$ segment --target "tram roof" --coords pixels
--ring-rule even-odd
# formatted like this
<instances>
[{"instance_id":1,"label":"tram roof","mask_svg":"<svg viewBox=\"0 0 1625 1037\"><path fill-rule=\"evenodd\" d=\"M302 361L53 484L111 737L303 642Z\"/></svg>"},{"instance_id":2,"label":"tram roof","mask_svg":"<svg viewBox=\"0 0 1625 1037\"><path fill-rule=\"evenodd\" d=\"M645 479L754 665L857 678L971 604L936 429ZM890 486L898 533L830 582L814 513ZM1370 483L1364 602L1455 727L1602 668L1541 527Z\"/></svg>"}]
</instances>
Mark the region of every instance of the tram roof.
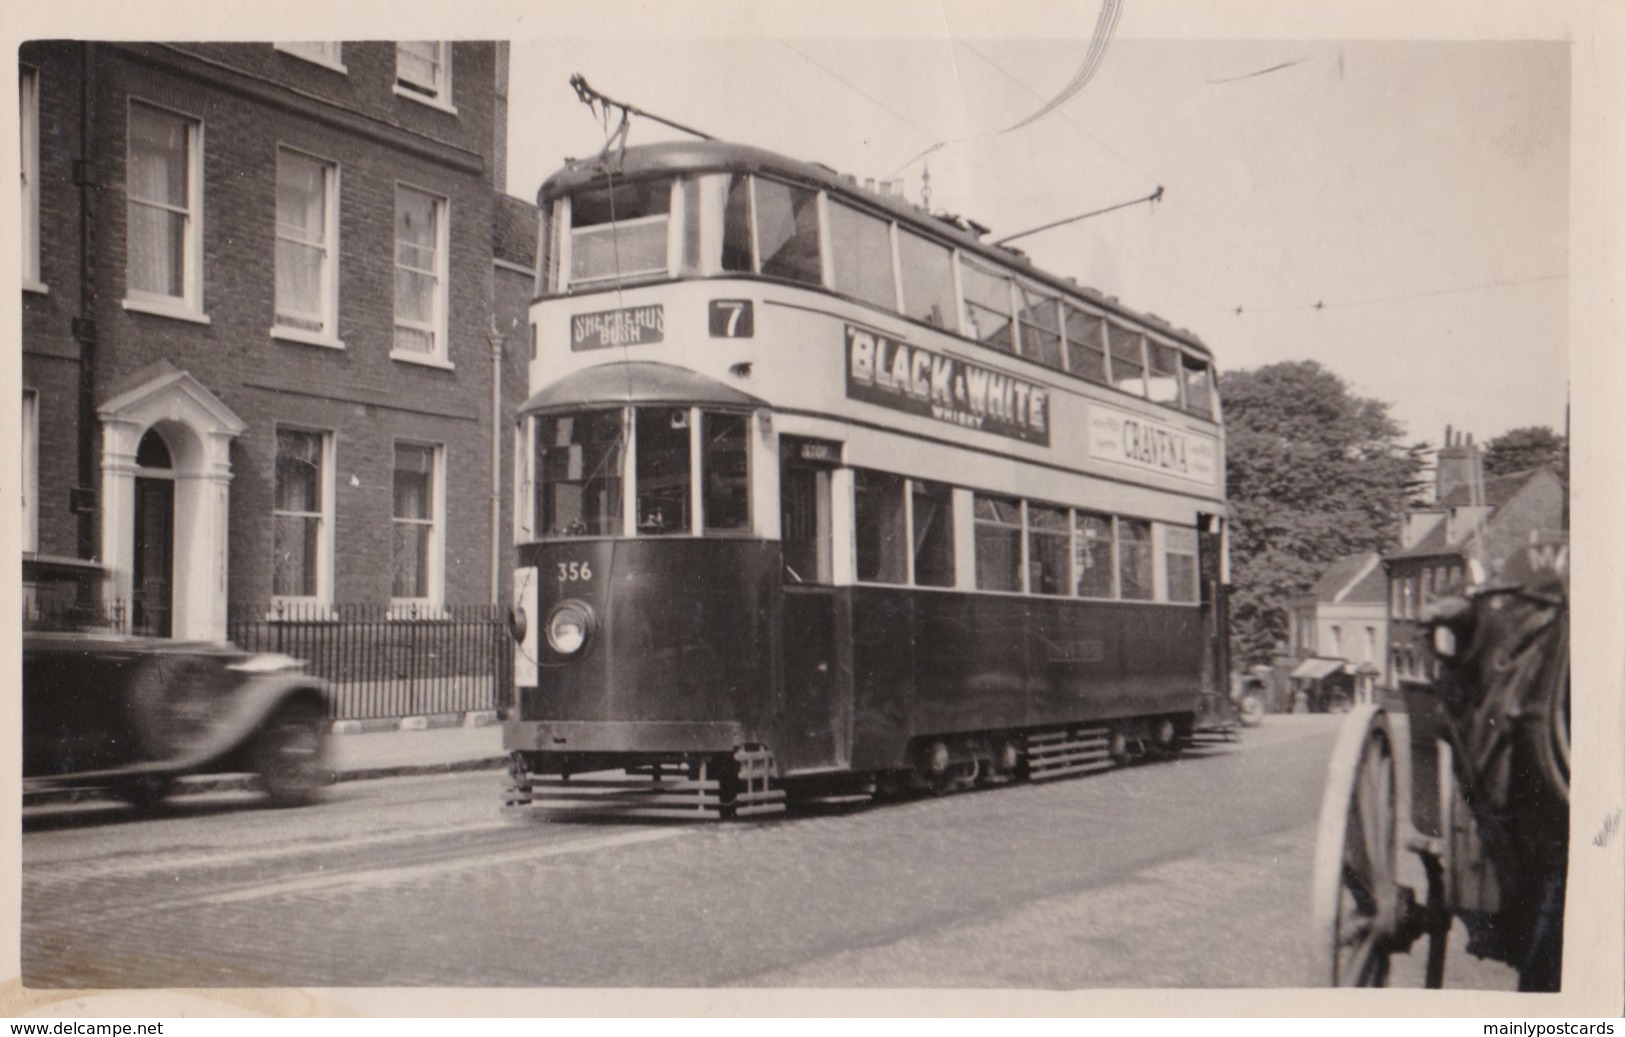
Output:
<instances>
[{"instance_id":1,"label":"tram roof","mask_svg":"<svg viewBox=\"0 0 1625 1037\"><path fill-rule=\"evenodd\" d=\"M606 171L612 168L615 175L634 179L715 170L763 173L829 190L890 214L910 225L953 243L956 247L1011 268L1032 279L1162 333L1211 358L1211 349L1191 330L1175 327L1156 315L1133 310L1115 299L1068 278L1041 270L1020 250L992 245L958 225L955 217L937 216L902 199L884 196L863 188L852 179L823 164L797 160L754 146L711 140L686 140L631 146L617 152L614 167L605 166L608 155L568 160L566 166L546 179L538 192L538 205L603 179Z\"/></svg>"},{"instance_id":2,"label":"tram roof","mask_svg":"<svg viewBox=\"0 0 1625 1037\"><path fill-rule=\"evenodd\" d=\"M573 409L591 405L632 404L651 402L753 408L763 405L763 400L687 369L657 362L637 361L594 366L564 377L533 394L519 409L518 416L549 410Z\"/></svg>"}]
</instances>

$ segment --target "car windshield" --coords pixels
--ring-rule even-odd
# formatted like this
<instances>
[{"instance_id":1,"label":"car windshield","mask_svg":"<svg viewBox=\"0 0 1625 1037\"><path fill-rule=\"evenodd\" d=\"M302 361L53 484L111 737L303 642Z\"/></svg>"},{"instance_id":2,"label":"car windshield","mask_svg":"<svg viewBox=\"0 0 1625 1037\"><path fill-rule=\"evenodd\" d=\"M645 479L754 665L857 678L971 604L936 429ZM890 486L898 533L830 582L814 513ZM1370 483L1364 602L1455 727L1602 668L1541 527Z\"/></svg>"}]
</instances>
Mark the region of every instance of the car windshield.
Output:
<instances>
[{"instance_id":1,"label":"car windshield","mask_svg":"<svg viewBox=\"0 0 1625 1037\"><path fill-rule=\"evenodd\" d=\"M25 631L116 631L122 629L122 608L106 599L106 572L93 566L24 560L22 602Z\"/></svg>"}]
</instances>

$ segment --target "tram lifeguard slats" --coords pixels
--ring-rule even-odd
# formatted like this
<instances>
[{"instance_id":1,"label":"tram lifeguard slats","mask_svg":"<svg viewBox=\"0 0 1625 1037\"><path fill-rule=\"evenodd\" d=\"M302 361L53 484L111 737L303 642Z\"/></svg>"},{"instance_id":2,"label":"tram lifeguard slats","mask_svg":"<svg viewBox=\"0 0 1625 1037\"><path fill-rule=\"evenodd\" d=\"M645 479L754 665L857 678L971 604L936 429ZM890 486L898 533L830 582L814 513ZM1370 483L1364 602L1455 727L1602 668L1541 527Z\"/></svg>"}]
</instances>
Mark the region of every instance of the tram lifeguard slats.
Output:
<instances>
[{"instance_id":1,"label":"tram lifeguard slats","mask_svg":"<svg viewBox=\"0 0 1625 1037\"><path fill-rule=\"evenodd\" d=\"M769 752L741 750L735 754L739 778L738 788L731 805L722 798L723 781L708 776L689 777L685 765L658 763L633 767L622 773L603 772L568 779L555 775L528 775L528 798L513 789L507 800L511 805L527 805L540 810L588 815L680 819L718 819L730 812L737 817L783 812L785 808L785 790L771 787L772 758Z\"/></svg>"},{"instance_id":2,"label":"tram lifeguard slats","mask_svg":"<svg viewBox=\"0 0 1625 1037\"><path fill-rule=\"evenodd\" d=\"M532 806L539 810L600 815L651 817L674 819L716 819L721 817L723 805L718 780L681 778L656 779L640 773L614 776L563 778L539 775L532 776Z\"/></svg>"},{"instance_id":3,"label":"tram lifeguard slats","mask_svg":"<svg viewBox=\"0 0 1625 1037\"><path fill-rule=\"evenodd\" d=\"M1110 769L1114 764L1110 755L1108 733L1103 727L1043 732L1028 735L1026 739L1026 752L1029 780L1044 781L1071 775Z\"/></svg>"},{"instance_id":4,"label":"tram lifeguard slats","mask_svg":"<svg viewBox=\"0 0 1625 1037\"><path fill-rule=\"evenodd\" d=\"M748 816L782 812L785 808L785 791L781 788L772 788L771 783L773 764L771 753L764 750L741 749L735 752L734 758L738 765L740 785L736 798L734 812L736 816Z\"/></svg>"},{"instance_id":5,"label":"tram lifeguard slats","mask_svg":"<svg viewBox=\"0 0 1625 1037\"><path fill-rule=\"evenodd\" d=\"M1189 737L1192 744L1211 744L1238 741L1238 731L1233 725L1224 727L1203 729L1199 728L1193 731Z\"/></svg>"}]
</instances>

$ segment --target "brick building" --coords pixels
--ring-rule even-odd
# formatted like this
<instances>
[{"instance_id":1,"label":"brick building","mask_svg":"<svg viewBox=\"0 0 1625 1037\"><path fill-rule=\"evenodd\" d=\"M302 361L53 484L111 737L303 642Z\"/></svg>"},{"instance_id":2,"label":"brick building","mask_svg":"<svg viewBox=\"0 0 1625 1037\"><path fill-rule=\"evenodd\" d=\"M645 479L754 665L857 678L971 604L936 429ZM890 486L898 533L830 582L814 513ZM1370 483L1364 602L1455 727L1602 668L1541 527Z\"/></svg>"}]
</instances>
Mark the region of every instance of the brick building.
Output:
<instances>
[{"instance_id":1,"label":"brick building","mask_svg":"<svg viewBox=\"0 0 1625 1037\"><path fill-rule=\"evenodd\" d=\"M487 42L232 44L38 42L20 47L23 187L23 433L25 550L100 559L111 568L137 630L179 637L224 637L229 608L314 610L367 602L407 615L506 600L513 408L525 397L527 307L534 283L536 209L505 194L507 44Z\"/></svg>"},{"instance_id":2,"label":"brick building","mask_svg":"<svg viewBox=\"0 0 1625 1037\"><path fill-rule=\"evenodd\" d=\"M1563 528L1567 491L1561 479L1547 467L1489 477L1484 476L1482 450L1470 437L1446 428L1445 445L1438 451L1434 503L1409 513L1401 547L1382 558L1388 586L1388 655L1385 684L1396 689L1405 680L1431 680L1431 667L1419 620L1431 600L1468 582L1471 563L1478 562L1485 576L1494 576L1502 562L1531 541L1531 536Z\"/></svg>"}]
</instances>

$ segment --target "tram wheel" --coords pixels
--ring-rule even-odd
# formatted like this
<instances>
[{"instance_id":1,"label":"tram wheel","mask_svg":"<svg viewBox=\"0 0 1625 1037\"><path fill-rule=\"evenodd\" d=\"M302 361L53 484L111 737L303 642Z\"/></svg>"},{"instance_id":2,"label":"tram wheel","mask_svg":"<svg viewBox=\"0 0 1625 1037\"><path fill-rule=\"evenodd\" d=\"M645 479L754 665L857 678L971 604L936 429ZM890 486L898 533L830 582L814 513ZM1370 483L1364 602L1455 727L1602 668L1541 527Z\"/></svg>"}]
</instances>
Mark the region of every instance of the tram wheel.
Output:
<instances>
[{"instance_id":1,"label":"tram wheel","mask_svg":"<svg viewBox=\"0 0 1625 1037\"><path fill-rule=\"evenodd\" d=\"M1311 968L1309 982L1315 986L1378 987L1387 985L1392 941L1404 922L1408 890L1401 891L1395 882L1398 849L1396 772L1393 740L1386 716L1376 705L1357 707L1345 720L1328 767L1313 866Z\"/></svg>"}]
</instances>

